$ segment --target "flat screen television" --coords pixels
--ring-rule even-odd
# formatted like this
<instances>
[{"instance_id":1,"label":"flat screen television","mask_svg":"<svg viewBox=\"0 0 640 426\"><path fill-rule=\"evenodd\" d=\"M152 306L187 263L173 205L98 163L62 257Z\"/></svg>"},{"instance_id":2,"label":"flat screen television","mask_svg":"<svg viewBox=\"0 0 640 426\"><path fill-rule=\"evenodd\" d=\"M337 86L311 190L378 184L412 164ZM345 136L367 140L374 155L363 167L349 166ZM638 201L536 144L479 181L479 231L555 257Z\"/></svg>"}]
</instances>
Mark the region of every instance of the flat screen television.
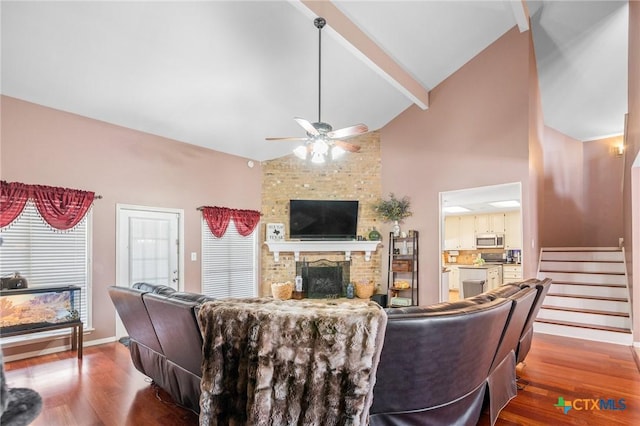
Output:
<instances>
[{"instance_id":1,"label":"flat screen television","mask_svg":"<svg viewBox=\"0 0 640 426\"><path fill-rule=\"evenodd\" d=\"M358 200L349 201L333 200L290 200L290 238L304 240L355 240L357 234Z\"/></svg>"}]
</instances>

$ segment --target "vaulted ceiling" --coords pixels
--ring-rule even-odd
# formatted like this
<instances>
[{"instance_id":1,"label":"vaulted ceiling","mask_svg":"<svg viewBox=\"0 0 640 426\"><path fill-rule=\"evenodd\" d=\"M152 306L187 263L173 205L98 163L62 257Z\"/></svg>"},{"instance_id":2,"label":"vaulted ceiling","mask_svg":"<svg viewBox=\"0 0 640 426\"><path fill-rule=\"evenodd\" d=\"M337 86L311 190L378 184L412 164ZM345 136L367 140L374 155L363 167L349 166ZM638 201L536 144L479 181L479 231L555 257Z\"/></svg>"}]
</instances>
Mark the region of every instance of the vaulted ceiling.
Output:
<instances>
[{"instance_id":1,"label":"vaulted ceiling","mask_svg":"<svg viewBox=\"0 0 640 426\"><path fill-rule=\"evenodd\" d=\"M312 20L322 12L328 22L322 38L322 119L337 128L363 122L373 130L381 128L413 103L425 108L432 89L515 25L527 25L526 13L530 14L539 73L545 123L577 139L586 140L622 133L627 103L627 1L346 1L289 1L111 2L1 1L2 42L1 94L172 139L261 161L289 154L296 144L288 142L266 142L266 136L304 136L304 131L293 121L294 116L318 120L318 32Z\"/></svg>"}]
</instances>

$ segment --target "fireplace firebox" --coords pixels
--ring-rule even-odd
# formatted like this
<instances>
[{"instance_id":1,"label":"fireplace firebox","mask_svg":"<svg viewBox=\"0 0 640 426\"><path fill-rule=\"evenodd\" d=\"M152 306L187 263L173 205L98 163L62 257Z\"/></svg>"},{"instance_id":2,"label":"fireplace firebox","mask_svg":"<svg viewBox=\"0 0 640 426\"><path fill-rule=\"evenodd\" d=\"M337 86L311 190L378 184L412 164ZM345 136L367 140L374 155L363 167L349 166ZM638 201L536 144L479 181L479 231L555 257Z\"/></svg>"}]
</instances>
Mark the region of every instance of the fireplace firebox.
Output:
<instances>
[{"instance_id":1,"label":"fireplace firebox","mask_svg":"<svg viewBox=\"0 0 640 426\"><path fill-rule=\"evenodd\" d=\"M296 274L301 276L303 280L303 290L307 298L339 298L345 294L346 285L350 280L350 261L333 261L322 259L311 262L296 262Z\"/></svg>"}]
</instances>

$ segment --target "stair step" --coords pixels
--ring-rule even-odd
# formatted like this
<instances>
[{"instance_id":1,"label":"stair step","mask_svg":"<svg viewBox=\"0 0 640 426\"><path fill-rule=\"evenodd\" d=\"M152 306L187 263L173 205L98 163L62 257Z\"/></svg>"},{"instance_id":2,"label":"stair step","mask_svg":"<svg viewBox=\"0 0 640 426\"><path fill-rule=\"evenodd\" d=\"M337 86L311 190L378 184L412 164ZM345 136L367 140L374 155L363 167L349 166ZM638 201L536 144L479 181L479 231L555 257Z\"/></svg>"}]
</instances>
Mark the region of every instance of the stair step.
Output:
<instances>
[{"instance_id":1,"label":"stair step","mask_svg":"<svg viewBox=\"0 0 640 426\"><path fill-rule=\"evenodd\" d=\"M621 298L628 298L628 292L625 286L617 285L608 285L580 284L561 282L553 282L548 292L555 294L579 294L583 296Z\"/></svg>"},{"instance_id":2,"label":"stair step","mask_svg":"<svg viewBox=\"0 0 640 426\"><path fill-rule=\"evenodd\" d=\"M540 261L601 261L620 262L624 261L622 253L618 248L609 250L605 249L572 250L568 249L564 249L549 251L551 249L543 249Z\"/></svg>"},{"instance_id":3,"label":"stair step","mask_svg":"<svg viewBox=\"0 0 640 426\"><path fill-rule=\"evenodd\" d=\"M541 307L536 318L554 321L562 321L609 327L631 328L631 321L629 315L617 315L613 314L609 311L604 311L567 308L547 305Z\"/></svg>"},{"instance_id":4,"label":"stair step","mask_svg":"<svg viewBox=\"0 0 640 426\"><path fill-rule=\"evenodd\" d=\"M546 305L558 307L574 308L586 310L594 310L614 312L629 312L629 302L622 298L589 296L577 295L567 295L552 293L546 295L544 302Z\"/></svg>"},{"instance_id":5,"label":"stair step","mask_svg":"<svg viewBox=\"0 0 640 426\"><path fill-rule=\"evenodd\" d=\"M558 261L542 260L540 263L540 272L558 272L581 273L608 274L612 274L616 275L620 274L624 275L626 271L624 262L596 261L598 262L588 261Z\"/></svg>"},{"instance_id":6,"label":"stair step","mask_svg":"<svg viewBox=\"0 0 640 426\"><path fill-rule=\"evenodd\" d=\"M627 298L607 297L603 297L587 295L575 294L568 294L554 293L548 292L546 297L552 296L553 297L559 297L576 298L583 299L604 300L614 302L628 302Z\"/></svg>"},{"instance_id":7,"label":"stair step","mask_svg":"<svg viewBox=\"0 0 640 426\"><path fill-rule=\"evenodd\" d=\"M551 324L572 327L588 329L597 330L607 331L611 332L631 334L631 330L627 328L614 327L590 324L577 323L573 322L557 320L541 319L539 318L534 321L541 323Z\"/></svg>"},{"instance_id":8,"label":"stair step","mask_svg":"<svg viewBox=\"0 0 640 426\"><path fill-rule=\"evenodd\" d=\"M603 315L623 317L629 318L629 314L624 312L604 311L603 310L587 309L570 307L558 306L546 305L542 305L541 308L553 310L582 313L597 315Z\"/></svg>"},{"instance_id":9,"label":"stair step","mask_svg":"<svg viewBox=\"0 0 640 426\"><path fill-rule=\"evenodd\" d=\"M540 270L538 274L537 273L539 279L549 278L556 282L580 283L585 284L605 284L626 285L626 274L592 273L574 272L558 271L560 272L552 271L548 271Z\"/></svg>"},{"instance_id":10,"label":"stair step","mask_svg":"<svg viewBox=\"0 0 640 426\"><path fill-rule=\"evenodd\" d=\"M574 247L569 246L565 247L546 247L541 250L548 252L555 252L559 251L570 252L590 252L597 251L595 252L604 251L610 251L621 252L621 249L618 247L582 247L578 246Z\"/></svg>"},{"instance_id":11,"label":"stair step","mask_svg":"<svg viewBox=\"0 0 640 426\"><path fill-rule=\"evenodd\" d=\"M577 282L573 282L557 280L554 280L553 283L555 284L559 284L577 286L600 287L602 287L626 288L627 287L623 284L615 284L607 283L601 284L597 283Z\"/></svg>"},{"instance_id":12,"label":"stair step","mask_svg":"<svg viewBox=\"0 0 640 426\"><path fill-rule=\"evenodd\" d=\"M629 346L633 345L633 335L629 329L619 329L609 330L609 327L590 328L583 324L572 325L572 324L560 321L546 321L544 322L534 322L534 332L589 340Z\"/></svg>"}]
</instances>

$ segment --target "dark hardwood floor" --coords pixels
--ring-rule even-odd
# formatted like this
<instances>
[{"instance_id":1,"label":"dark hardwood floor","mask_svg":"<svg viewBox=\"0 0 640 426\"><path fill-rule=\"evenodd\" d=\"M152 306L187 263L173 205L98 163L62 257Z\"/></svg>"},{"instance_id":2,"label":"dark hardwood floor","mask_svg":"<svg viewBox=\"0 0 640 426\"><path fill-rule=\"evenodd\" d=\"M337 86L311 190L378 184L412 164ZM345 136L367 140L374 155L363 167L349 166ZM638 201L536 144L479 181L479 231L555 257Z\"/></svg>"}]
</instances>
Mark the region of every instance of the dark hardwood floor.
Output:
<instances>
[{"instance_id":1,"label":"dark hardwood floor","mask_svg":"<svg viewBox=\"0 0 640 426\"><path fill-rule=\"evenodd\" d=\"M496 425L640 425L640 376L632 348L545 335L536 335L525 367L518 367L518 374L528 383L501 413ZM72 351L7 363L5 367L9 387L29 387L38 391L44 399L44 409L33 425L198 425L198 415L174 405L163 391L150 384L149 380L133 367L126 348L122 344L114 343L85 348L83 361L78 361ZM579 401L566 415L556 405L560 396L566 401L590 400L586 402ZM614 400L616 404L597 411L592 403L594 399ZM488 417L483 416L479 425L489 425ZM624 399L625 410L609 408L622 408L619 399Z\"/></svg>"}]
</instances>

